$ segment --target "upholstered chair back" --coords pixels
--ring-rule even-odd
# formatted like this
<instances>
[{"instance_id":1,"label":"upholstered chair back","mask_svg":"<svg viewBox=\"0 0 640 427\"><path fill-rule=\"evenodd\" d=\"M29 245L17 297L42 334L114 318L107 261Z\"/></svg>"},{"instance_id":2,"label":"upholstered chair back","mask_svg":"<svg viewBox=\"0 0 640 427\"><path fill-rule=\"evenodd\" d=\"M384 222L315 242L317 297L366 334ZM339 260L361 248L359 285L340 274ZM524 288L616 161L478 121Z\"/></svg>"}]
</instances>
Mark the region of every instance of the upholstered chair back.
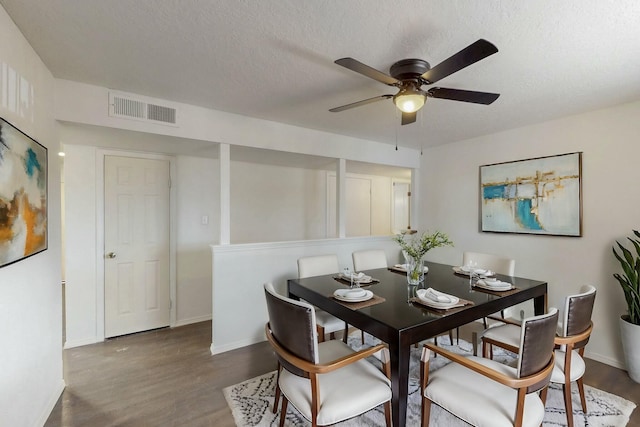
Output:
<instances>
[{"instance_id":1,"label":"upholstered chair back","mask_svg":"<svg viewBox=\"0 0 640 427\"><path fill-rule=\"evenodd\" d=\"M303 301L297 301L278 294L271 283L266 283L264 287L269 319L269 325L273 335L280 345L294 355L316 365L319 361L315 315L315 310L311 305ZM303 372L280 357L279 360L283 367L295 374L304 376Z\"/></svg>"},{"instance_id":2,"label":"upholstered chair back","mask_svg":"<svg viewBox=\"0 0 640 427\"><path fill-rule=\"evenodd\" d=\"M552 307L547 314L531 317L524 320L521 327L521 337L517 370L518 377L526 377L542 370L549 362L553 354L555 333L556 333L558 320L558 310ZM548 377L544 378L540 382L529 387L527 393L533 392L539 390L547 385L549 381L551 372Z\"/></svg>"},{"instance_id":3,"label":"upholstered chair back","mask_svg":"<svg viewBox=\"0 0 640 427\"><path fill-rule=\"evenodd\" d=\"M565 301L564 313L562 321L562 329L561 334L565 337L575 335L584 331L590 326L597 288L587 285L582 287L579 294L568 296ZM574 345L574 349L585 347L589 340L588 338Z\"/></svg>"}]
</instances>

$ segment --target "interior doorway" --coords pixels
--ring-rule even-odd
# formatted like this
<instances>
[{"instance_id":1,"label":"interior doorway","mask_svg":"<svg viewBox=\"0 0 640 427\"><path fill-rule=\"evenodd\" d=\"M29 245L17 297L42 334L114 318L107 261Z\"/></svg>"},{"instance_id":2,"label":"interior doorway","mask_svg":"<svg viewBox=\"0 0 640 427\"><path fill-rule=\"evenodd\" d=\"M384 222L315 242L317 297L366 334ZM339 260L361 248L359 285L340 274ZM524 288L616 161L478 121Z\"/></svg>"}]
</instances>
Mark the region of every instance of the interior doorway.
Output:
<instances>
[{"instance_id":1,"label":"interior doorway","mask_svg":"<svg viewBox=\"0 0 640 427\"><path fill-rule=\"evenodd\" d=\"M169 224L170 220L170 166L168 160L124 157L107 155L104 162L104 282L105 338L169 326L171 305L169 272L170 242Z\"/></svg>"}]
</instances>

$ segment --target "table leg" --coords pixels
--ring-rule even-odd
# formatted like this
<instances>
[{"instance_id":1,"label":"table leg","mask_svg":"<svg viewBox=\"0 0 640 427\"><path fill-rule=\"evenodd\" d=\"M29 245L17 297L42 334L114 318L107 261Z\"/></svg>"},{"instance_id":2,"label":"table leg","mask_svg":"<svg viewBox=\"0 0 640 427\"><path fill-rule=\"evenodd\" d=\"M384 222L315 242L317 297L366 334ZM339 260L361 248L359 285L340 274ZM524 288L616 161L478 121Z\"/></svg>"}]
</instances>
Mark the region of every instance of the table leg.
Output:
<instances>
[{"instance_id":1,"label":"table leg","mask_svg":"<svg viewBox=\"0 0 640 427\"><path fill-rule=\"evenodd\" d=\"M406 421L408 393L408 377L409 373L410 345L402 345L399 339L396 342L388 343L390 352L391 370L392 396L392 419L394 427L405 427Z\"/></svg>"},{"instance_id":2,"label":"table leg","mask_svg":"<svg viewBox=\"0 0 640 427\"><path fill-rule=\"evenodd\" d=\"M534 311L535 315L539 315L544 314L547 312L547 295L546 293L543 295L535 297L533 302L534 304Z\"/></svg>"}]
</instances>

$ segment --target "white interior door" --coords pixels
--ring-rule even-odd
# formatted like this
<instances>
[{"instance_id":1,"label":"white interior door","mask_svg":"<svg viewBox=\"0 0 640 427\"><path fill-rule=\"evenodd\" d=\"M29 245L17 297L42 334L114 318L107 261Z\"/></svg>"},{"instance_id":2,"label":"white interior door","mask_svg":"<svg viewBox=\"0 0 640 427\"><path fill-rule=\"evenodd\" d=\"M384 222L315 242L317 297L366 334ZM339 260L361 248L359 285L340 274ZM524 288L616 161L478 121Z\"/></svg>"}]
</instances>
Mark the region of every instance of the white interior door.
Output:
<instances>
[{"instance_id":1,"label":"white interior door","mask_svg":"<svg viewBox=\"0 0 640 427\"><path fill-rule=\"evenodd\" d=\"M395 181L393 184L393 207L392 205L393 225L392 230L394 234L398 234L403 230L407 229L409 225L409 211L410 207L409 200L410 183Z\"/></svg>"},{"instance_id":2,"label":"white interior door","mask_svg":"<svg viewBox=\"0 0 640 427\"><path fill-rule=\"evenodd\" d=\"M168 161L151 159L105 156L105 195L104 199L105 249L105 338L162 327L170 325L170 300L169 253L170 244L169 203L170 168Z\"/></svg>"}]
</instances>

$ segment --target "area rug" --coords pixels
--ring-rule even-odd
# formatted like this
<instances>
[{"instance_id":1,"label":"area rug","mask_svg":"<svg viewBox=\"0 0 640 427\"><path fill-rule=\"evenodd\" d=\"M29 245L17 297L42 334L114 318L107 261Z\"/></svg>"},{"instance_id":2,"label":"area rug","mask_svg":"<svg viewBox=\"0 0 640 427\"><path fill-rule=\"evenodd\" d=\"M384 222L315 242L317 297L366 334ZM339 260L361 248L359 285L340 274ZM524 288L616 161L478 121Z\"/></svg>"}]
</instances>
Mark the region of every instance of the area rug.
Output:
<instances>
[{"instance_id":1,"label":"area rug","mask_svg":"<svg viewBox=\"0 0 640 427\"><path fill-rule=\"evenodd\" d=\"M226 388L223 391L237 426L265 427L279 425L279 412L274 414L270 411L273 405L276 375L275 371ZM574 421L575 426L593 427L626 426L630 416L636 405L629 401L618 396L585 385L588 414L582 414L578 391L575 385L572 389ZM420 426L419 360L421 349L412 349L410 365L409 393L407 415L407 426ZM546 412L543 426L566 426L567 422L561 387L551 384L547 397ZM379 426L385 425L382 407L378 407L360 416L334 425L341 427ZM430 426L445 426L462 427L470 426L434 404L431 410ZM462 340L456 345L448 345L448 337L440 337L437 344L456 353L471 354L471 344ZM286 421L286 427L306 426L310 424L290 404ZM496 348L493 359L513 365L515 360L512 354ZM430 367L432 371L441 367L448 362L444 357L431 358ZM360 348L360 340L349 338L349 344L356 350ZM364 346L374 344L369 340Z\"/></svg>"}]
</instances>

